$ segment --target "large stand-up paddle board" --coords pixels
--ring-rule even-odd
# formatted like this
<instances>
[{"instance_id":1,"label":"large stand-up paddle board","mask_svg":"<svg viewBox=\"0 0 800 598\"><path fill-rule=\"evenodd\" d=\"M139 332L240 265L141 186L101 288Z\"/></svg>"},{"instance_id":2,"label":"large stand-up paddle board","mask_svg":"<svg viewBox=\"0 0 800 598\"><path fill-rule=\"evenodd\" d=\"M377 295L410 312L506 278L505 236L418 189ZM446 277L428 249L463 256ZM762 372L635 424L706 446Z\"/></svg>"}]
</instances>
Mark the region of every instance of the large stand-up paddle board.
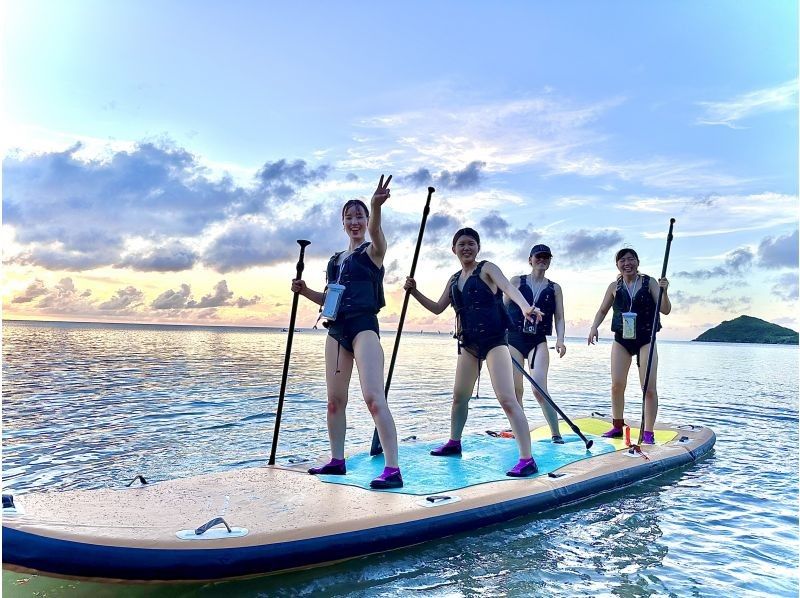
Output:
<instances>
[{"instance_id":1,"label":"large stand-up paddle board","mask_svg":"<svg viewBox=\"0 0 800 598\"><path fill-rule=\"evenodd\" d=\"M598 436L609 427L608 420L592 417L574 422L593 443L591 450L562 422L565 445L552 444L546 427L533 431L533 451L540 473L528 478L509 478L504 473L517 462L517 446L513 439L475 433L464 437L461 457L435 457L428 454L440 441L414 439L401 443L400 456L405 488L389 491L369 490L369 481L383 470L383 456L370 457L366 451L347 457L347 476L311 476L304 470L309 466L263 466L146 484L128 488L35 493L3 497L3 562L8 569L81 579L150 582L219 580L266 574L316 566L408 546L551 509L630 484L693 462L712 448L716 437L710 429L698 426L657 426L655 445L643 445L641 453L630 453L622 439L608 440ZM636 441L639 429L631 429L631 440Z\"/></svg>"}]
</instances>

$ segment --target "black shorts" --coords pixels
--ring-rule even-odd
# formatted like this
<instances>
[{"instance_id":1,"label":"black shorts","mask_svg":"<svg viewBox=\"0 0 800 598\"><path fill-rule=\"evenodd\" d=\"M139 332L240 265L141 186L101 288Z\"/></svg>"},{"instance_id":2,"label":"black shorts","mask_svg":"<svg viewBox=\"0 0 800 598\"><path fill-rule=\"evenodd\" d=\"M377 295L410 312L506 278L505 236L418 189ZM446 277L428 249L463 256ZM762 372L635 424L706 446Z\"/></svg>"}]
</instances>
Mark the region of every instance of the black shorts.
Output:
<instances>
[{"instance_id":1,"label":"black shorts","mask_svg":"<svg viewBox=\"0 0 800 598\"><path fill-rule=\"evenodd\" d=\"M626 349L629 354L636 357L637 367L640 367L639 353L641 348L649 344L650 344L650 338L642 339L624 339L621 333L617 332L616 331L614 340Z\"/></svg>"},{"instance_id":2,"label":"black shorts","mask_svg":"<svg viewBox=\"0 0 800 598\"><path fill-rule=\"evenodd\" d=\"M508 333L504 331L502 335L497 335L489 337L483 337L473 338L466 336L459 340L458 346L459 352L462 348L475 357L480 360L484 360L492 349L499 346L508 345Z\"/></svg>"},{"instance_id":3,"label":"black shorts","mask_svg":"<svg viewBox=\"0 0 800 598\"><path fill-rule=\"evenodd\" d=\"M354 353L353 342L356 336L361 332L367 330L373 330L379 337L379 329L378 320L376 314L368 313L356 314L347 317L341 317L335 321L330 322L328 329L328 335L338 342L340 346L351 353Z\"/></svg>"},{"instance_id":4,"label":"black shorts","mask_svg":"<svg viewBox=\"0 0 800 598\"><path fill-rule=\"evenodd\" d=\"M510 331L508 337L508 343L522 354L524 359L527 359L531 351L541 343L547 341L546 335L540 333L534 334L528 334L518 331Z\"/></svg>"}]
</instances>

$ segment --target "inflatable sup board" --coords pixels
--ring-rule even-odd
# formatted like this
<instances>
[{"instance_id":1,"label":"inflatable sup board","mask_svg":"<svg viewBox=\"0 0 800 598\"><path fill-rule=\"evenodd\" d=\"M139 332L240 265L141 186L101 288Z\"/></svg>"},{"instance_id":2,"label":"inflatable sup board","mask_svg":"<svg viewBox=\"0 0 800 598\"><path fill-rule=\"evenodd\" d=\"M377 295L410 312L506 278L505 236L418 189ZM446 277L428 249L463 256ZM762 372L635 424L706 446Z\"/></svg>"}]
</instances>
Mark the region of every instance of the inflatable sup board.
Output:
<instances>
[{"instance_id":1,"label":"inflatable sup board","mask_svg":"<svg viewBox=\"0 0 800 598\"><path fill-rule=\"evenodd\" d=\"M206 581L239 578L312 567L404 547L558 507L690 464L714 447L715 435L710 429L698 426L658 426L655 443L631 454L623 439L608 440L598 436L610 426L608 420L592 417L574 421L593 443L591 450L562 422L563 445L552 444L548 427L533 430L533 450L540 472L530 478L509 478L504 473L518 460L515 440L482 433L464 436L461 457L432 457L428 452L442 441L409 439L401 444L399 457L406 487L389 491L369 490L369 481L383 470L383 456L370 457L366 451L347 457L347 476L311 476L305 470L318 462L248 468L124 488L3 495L3 556L5 569L79 579L138 582ZM631 429L631 439L638 440L638 429Z\"/></svg>"}]
</instances>

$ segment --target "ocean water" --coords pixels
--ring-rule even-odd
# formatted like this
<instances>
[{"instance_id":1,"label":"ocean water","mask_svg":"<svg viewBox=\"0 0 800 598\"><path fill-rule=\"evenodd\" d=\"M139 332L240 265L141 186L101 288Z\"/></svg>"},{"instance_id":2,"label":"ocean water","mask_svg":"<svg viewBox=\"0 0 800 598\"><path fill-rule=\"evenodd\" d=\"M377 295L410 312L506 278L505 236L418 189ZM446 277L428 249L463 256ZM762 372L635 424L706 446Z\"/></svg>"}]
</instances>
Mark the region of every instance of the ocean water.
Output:
<instances>
[{"instance_id":1,"label":"ocean water","mask_svg":"<svg viewBox=\"0 0 800 598\"><path fill-rule=\"evenodd\" d=\"M3 596L576 596L797 596L800 547L798 528L798 347L659 341L659 421L708 425L717 433L716 449L696 464L581 503L418 546L301 572L232 582L151 586L98 584L3 572ZM267 464L287 337L280 330L86 324L3 322L2 474L4 491L25 492L117 487L139 474L158 480ZM447 434L456 343L447 335L404 332L389 398L400 438L414 434ZM327 452L322 331L296 332L278 452L279 458L310 457ZM549 385L554 400L571 417L610 411L609 341L587 348L585 338L573 338L564 359L552 359ZM508 427L486 377L481 383L480 398L472 400L468 431ZM354 377L348 414L348 448L368 445L373 427ZM639 420L642 397L631 371L625 416ZM526 389L526 411L533 426L544 422L531 393ZM382 339L388 362L394 338L390 332Z\"/></svg>"}]
</instances>

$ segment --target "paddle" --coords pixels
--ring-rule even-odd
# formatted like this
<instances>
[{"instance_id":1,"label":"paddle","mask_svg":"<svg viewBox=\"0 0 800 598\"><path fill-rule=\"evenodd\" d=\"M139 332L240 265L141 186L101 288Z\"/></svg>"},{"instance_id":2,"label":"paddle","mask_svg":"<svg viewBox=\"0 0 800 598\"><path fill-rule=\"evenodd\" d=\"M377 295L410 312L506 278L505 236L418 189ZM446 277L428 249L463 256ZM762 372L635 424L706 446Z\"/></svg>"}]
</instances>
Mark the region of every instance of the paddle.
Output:
<instances>
[{"instance_id":1,"label":"paddle","mask_svg":"<svg viewBox=\"0 0 800 598\"><path fill-rule=\"evenodd\" d=\"M642 415L638 441L637 446L642 444L645 422L645 411L646 391L648 386L656 340L657 327L659 320L659 314L662 301L663 291L663 287L659 287L659 293L656 305L650 341L650 346L647 363L646 373L643 386ZM673 238L673 226L676 220L671 217L667 239L666 248L663 263L661 278L665 278L671 245Z\"/></svg>"},{"instance_id":2,"label":"paddle","mask_svg":"<svg viewBox=\"0 0 800 598\"><path fill-rule=\"evenodd\" d=\"M520 363L519 363L512 357L513 364L534 387L556 411L575 433L584 441L587 450L590 449L593 444L593 440L587 439L580 430L564 413L556 404L549 395L528 373Z\"/></svg>"},{"instance_id":3,"label":"paddle","mask_svg":"<svg viewBox=\"0 0 800 598\"><path fill-rule=\"evenodd\" d=\"M391 383L394 367L399 347L400 338L409 301L410 291L406 290L405 294L392 354L385 384L385 395L388 401L388 394ZM419 230L416 246L409 276L413 278L415 273L418 258L420 250L427 218L429 214L431 197L435 191L435 187L428 187L428 193ZM381 454L383 451L376 427L373 434L370 455L375 456Z\"/></svg>"},{"instance_id":4,"label":"paddle","mask_svg":"<svg viewBox=\"0 0 800 598\"><path fill-rule=\"evenodd\" d=\"M268 463L270 465L274 465L276 456L277 445L287 380L292 344L297 312L299 293L294 292L287 341L284 364L275 423L270 456ZM304 240L296 240L300 247L299 259L296 266L296 280L300 280L304 269L304 255L305 249L310 243L310 241Z\"/></svg>"}]
</instances>

